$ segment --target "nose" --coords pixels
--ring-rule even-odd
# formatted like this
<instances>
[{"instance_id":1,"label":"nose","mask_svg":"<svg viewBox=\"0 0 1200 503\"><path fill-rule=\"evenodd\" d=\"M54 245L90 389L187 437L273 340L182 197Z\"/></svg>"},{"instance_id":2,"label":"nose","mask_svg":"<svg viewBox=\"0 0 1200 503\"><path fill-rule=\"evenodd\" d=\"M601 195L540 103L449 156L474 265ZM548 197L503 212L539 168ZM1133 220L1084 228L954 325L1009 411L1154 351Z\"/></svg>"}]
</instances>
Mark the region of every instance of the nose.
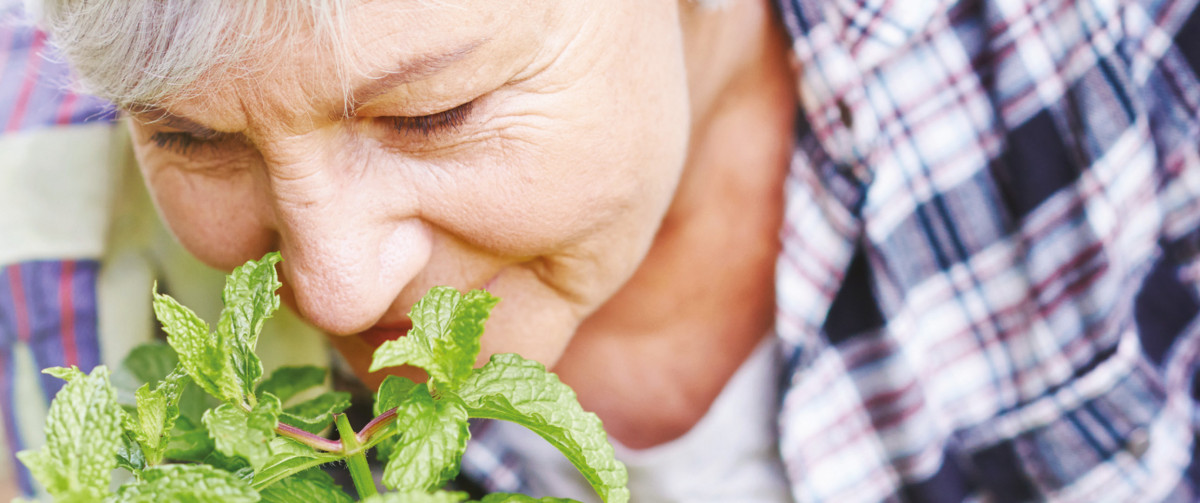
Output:
<instances>
[{"instance_id":1,"label":"nose","mask_svg":"<svg viewBox=\"0 0 1200 503\"><path fill-rule=\"evenodd\" d=\"M370 327L385 314L403 289L425 267L431 252L431 230L419 219L411 198L371 178L369 173L339 164L336 155L293 156L289 162L267 160L268 185L274 213L274 225L283 259L281 266L284 280L290 288L296 308L302 316L319 329L334 335L354 334ZM348 162L343 155L340 163Z\"/></svg>"}]
</instances>

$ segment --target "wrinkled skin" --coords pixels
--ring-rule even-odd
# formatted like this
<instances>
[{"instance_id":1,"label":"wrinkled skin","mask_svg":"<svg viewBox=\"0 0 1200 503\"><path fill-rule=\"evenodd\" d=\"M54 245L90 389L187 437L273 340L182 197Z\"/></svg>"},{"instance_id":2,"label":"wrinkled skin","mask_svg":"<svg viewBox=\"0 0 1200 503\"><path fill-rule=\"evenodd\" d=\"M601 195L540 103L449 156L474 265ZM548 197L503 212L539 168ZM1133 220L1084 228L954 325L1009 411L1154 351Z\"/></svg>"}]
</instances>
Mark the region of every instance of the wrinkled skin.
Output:
<instances>
[{"instance_id":1,"label":"wrinkled skin","mask_svg":"<svg viewBox=\"0 0 1200 503\"><path fill-rule=\"evenodd\" d=\"M326 334L369 385L383 378L366 372L372 350L382 340L403 334L410 306L433 285L488 289L502 299L487 326L481 359L495 352L516 352L553 366L619 437L632 445L652 445L687 430L771 323L771 276L791 104L777 51L762 2L746 2L727 13L698 13L693 6L666 1L494 1L416 2L401 0L358 3L346 13L360 68L373 78L350 76L354 99L349 115L329 57L298 36L282 51L248 62L249 75L215 71L193 86L194 96L153 104L159 113L134 113L135 150L160 213L186 248L209 265L226 269L279 248L285 303ZM751 86L736 79L749 68L762 72ZM658 395L644 391L646 379L662 383ZM722 242L747 253L731 259ZM647 409L664 416L657 427Z\"/></svg>"}]
</instances>

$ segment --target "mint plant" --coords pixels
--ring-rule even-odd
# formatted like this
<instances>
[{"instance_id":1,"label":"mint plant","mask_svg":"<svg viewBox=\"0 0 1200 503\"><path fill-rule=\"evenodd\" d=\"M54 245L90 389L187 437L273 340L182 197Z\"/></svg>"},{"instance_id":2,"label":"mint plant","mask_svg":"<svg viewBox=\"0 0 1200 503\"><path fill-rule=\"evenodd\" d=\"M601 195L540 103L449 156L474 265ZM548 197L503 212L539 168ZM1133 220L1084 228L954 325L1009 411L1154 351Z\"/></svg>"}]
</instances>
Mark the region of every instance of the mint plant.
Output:
<instances>
[{"instance_id":1,"label":"mint plant","mask_svg":"<svg viewBox=\"0 0 1200 503\"><path fill-rule=\"evenodd\" d=\"M564 453L606 503L628 502L625 467L615 459L599 418L581 408L573 391L540 364L513 354L494 355L483 367L474 369L486 318L498 299L479 289L464 295L449 287L435 287L411 309L413 328L407 336L381 345L374 355L371 371L407 364L424 369L430 378L421 384L396 376L387 377L375 396L375 418L356 432L342 412L351 404L347 393L329 392L304 400L296 398L325 381L326 370L315 367L282 367L265 378L255 347L264 323L279 306L275 266L281 259L277 252L237 268L228 278L223 293L225 306L214 329L187 308L155 289L153 310L165 330L170 347L150 345L136 348L113 378L103 365L86 374L76 368L50 368L44 372L68 381L52 402L46 421L46 443L40 450L18 452L19 458L56 501L67 502L348 502L352 499L318 466L344 461L362 501L372 503L464 502L467 494L441 489L457 475L469 437L468 418L508 420L529 427ZM382 480L390 492L379 492L365 458L373 447L385 462ZM518 494L491 494L481 503L571 501L557 498L536 499ZM112 491L117 468L130 472L129 480ZM318 435L332 424L337 440Z\"/></svg>"}]
</instances>

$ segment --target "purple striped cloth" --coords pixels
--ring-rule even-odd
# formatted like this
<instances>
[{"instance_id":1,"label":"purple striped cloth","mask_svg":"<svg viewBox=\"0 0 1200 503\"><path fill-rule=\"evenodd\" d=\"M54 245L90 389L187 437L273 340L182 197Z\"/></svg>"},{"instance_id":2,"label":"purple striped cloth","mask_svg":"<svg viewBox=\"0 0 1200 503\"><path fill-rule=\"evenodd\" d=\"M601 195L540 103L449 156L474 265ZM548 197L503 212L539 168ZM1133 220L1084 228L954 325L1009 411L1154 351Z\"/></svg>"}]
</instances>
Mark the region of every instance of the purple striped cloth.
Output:
<instances>
[{"instance_id":1,"label":"purple striped cloth","mask_svg":"<svg viewBox=\"0 0 1200 503\"><path fill-rule=\"evenodd\" d=\"M67 261L29 262L7 266L0 270L0 407L3 411L6 438L11 450L8 456L25 447L26 440L21 437L19 431L40 431L40 427L22 428L25 419L19 412L28 401L16 395L14 387L16 380L34 377L15 375L14 357L17 345L27 347L37 369L55 366L77 366L86 371L101 363L97 331L96 281L99 264L95 261ZM38 385L47 404L64 382L49 375L39 374ZM12 461L18 467L18 479L22 492L28 496L33 496L33 487L28 473L13 456Z\"/></svg>"},{"instance_id":2,"label":"purple striped cloth","mask_svg":"<svg viewBox=\"0 0 1200 503\"><path fill-rule=\"evenodd\" d=\"M21 432L41 431L41 425L26 425L43 414L29 414L31 397L17 396L17 382L35 382L43 397L32 403L48 403L62 385L61 380L35 372L45 367L77 365L86 372L101 362L97 333L96 282L99 265L96 260L67 260L62 257L40 257L35 261L0 265L0 411L9 452L5 453L16 475L3 474L4 479L15 477L21 493L27 497L35 497L35 488L28 472L15 458L15 452L26 447L30 439L23 438ZM45 34L21 22L19 9L0 5L0 136L113 120L116 116L114 108L105 101L67 91L70 75L67 67L48 55ZM32 355L34 370L18 375L14 359L23 354ZM6 237L0 235L0 247Z\"/></svg>"},{"instance_id":3,"label":"purple striped cloth","mask_svg":"<svg viewBox=\"0 0 1200 503\"><path fill-rule=\"evenodd\" d=\"M17 12L10 11L7 15L0 8L0 135L55 126L66 126L88 122L113 120L116 116L115 108L106 101L69 91L70 75L68 68L48 53L45 33L23 24Z\"/></svg>"}]
</instances>

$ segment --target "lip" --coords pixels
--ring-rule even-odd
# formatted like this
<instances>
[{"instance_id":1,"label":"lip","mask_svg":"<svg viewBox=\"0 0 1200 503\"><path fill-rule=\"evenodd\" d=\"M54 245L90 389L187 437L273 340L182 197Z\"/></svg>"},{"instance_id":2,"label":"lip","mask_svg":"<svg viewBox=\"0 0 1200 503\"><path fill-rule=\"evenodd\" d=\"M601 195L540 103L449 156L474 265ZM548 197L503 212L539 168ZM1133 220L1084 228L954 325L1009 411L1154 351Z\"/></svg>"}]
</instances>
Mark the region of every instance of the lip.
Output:
<instances>
[{"instance_id":1,"label":"lip","mask_svg":"<svg viewBox=\"0 0 1200 503\"><path fill-rule=\"evenodd\" d=\"M359 333L358 337L373 347L377 348L387 341L398 339L406 335L412 328L412 321L406 317L402 320L386 323L379 323L364 331Z\"/></svg>"}]
</instances>

